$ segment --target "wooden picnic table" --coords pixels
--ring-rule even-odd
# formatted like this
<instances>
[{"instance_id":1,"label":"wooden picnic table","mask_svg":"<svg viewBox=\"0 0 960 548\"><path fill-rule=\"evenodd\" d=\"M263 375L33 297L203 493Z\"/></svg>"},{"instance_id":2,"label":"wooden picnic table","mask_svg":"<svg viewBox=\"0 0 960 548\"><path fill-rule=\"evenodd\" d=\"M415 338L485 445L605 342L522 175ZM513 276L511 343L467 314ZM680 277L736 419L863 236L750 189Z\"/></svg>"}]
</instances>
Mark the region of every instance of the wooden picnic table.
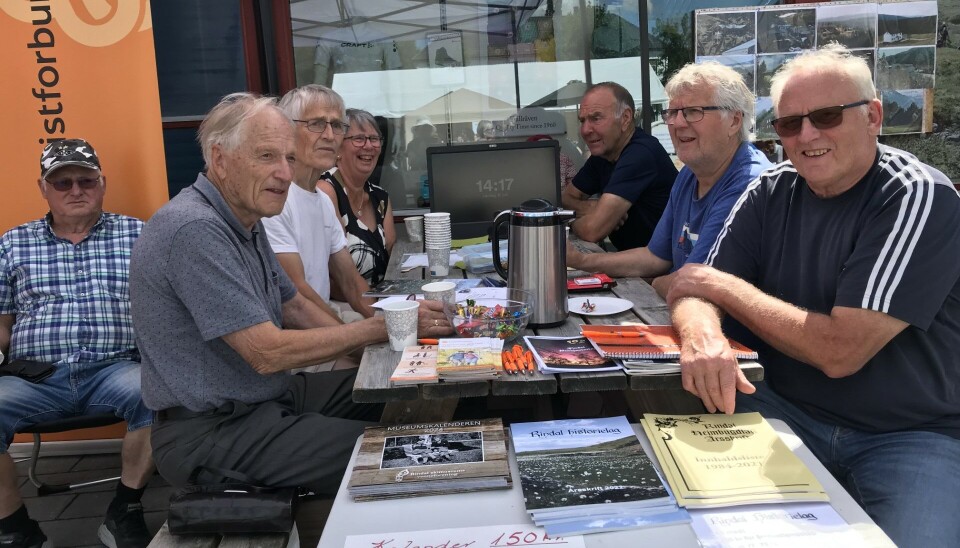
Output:
<instances>
[{"instance_id":1,"label":"wooden picnic table","mask_svg":"<svg viewBox=\"0 0 960 548\"><path fill-rule=\"evenodd\" d=\"M398 364L401 352L392 350L387 343L367 346L362 357L353 391L353 401L360 403L386 403L383 423L392 424L451 420L459 398L495 396L537 396L567 393L607 391L622 391L635 417L645 412L674 413L696 413L705 411L698 399L682 389L680 374L630 375L620 371L611 372L517 375L503 375L493 380L428 383L413 385L394 385L388 380ZM593 293L577 293L578 296L614 296L631 301L634 305L631 309L614 315L585 317L572 313L564 324L557 327L525 330L524 335L561 336L578 336L583 323L608 325L625 323L670 324L670 316L666 303L647 282L639 278L621 278L612 290ZM426 279L425 269L420 267L401 273L400 265L405 254L422 252L422 243L410 242L398 224L398 240L392 252L386 279ZM743 368L747 378L752 381L763 380L763 369L753 361ZM458 268L452 268L445 278L476 277ZM588 251L603 252L597 245L577 241L577 246ZM568 276L586 275L581 271L569 271ZM498 276L493 273L478 276Z\"/></svg>"}]
</instances>

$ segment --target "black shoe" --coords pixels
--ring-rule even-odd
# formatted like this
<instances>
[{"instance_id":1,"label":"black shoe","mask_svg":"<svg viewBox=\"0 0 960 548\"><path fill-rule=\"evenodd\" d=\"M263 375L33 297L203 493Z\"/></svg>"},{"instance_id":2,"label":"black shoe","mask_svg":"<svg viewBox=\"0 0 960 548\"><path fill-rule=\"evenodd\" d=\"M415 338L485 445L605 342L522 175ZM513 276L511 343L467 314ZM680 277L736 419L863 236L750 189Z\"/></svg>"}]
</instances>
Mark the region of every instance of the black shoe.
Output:
<instances>
[{"instance_id":1,"label":"black shoe","mask_svg":"<svg viewBox=\"0 0 960 548\"><path fill-rule=\"evenodd\" d=\"M151 539L144 520L142 503L119 504L111 503L104 521L98 531L98 537L108 548L144 548L150 543Z\"/></svg>"},{"instance_id":2,"label":"black shoe","mask_svg":"<svg viewBox=\"0 0 960 548\"><path fill-rule=\"evenodd\" d=\"M24 530L4 533L0 533L0 547L5 548L40 548L47 539L46 537L35 520L30 520L30 526Z\"/></svg>"}]
</instances>

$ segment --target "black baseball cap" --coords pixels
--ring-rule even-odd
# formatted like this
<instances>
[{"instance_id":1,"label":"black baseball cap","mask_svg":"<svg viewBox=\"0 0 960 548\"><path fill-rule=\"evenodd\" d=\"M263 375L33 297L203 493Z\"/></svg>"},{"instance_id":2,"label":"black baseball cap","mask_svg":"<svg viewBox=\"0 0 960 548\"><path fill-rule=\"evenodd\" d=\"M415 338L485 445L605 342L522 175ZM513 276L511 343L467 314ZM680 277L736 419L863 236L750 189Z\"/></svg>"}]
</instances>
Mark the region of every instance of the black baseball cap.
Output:
<instances>
[{"instance_id":1,"label":"black baseball cap","mask_svg":"<svg viewBox=\"0 0 960 548\"><path fill-rule=\"evenodd\" d=\"M41 178L45 178L55 170L65 166L74 165L100 170L101 166L96 152L88 142L82 139L66 139L49 143L45 146L41 155Z\"/></svg>"}]
</instances>

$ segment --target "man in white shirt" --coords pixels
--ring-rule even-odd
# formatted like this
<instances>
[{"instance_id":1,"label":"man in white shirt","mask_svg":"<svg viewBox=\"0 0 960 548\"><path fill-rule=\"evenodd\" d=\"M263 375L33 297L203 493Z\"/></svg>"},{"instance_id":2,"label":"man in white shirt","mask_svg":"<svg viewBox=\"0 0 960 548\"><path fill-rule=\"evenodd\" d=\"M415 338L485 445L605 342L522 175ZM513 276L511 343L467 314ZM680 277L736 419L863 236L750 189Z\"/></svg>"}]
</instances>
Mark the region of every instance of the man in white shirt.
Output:
<instances>
[{"instance_id":1,"label":"man in white shirt","mask_svg":"<svg viewBox=\"0 0 960 548\"><path fill-rule=\"evenodd\" d=\"M333 90L317 84L310 84L291 90L281 100L279 105L296 124L296 161L294 175L283 210L279 215L262 219L271 246L280 263L300 293L332 315L350 321L358 319L357 315L330 304L330 276L334 278L346 294L347 303L364 318L373 316L372 299L362 297L368 286L355 267L348 250L345 237L329 198L315 189L320 174L333 167L347 127L344 122L345 108L342 98Z\"/></svg>"}]
</instances>

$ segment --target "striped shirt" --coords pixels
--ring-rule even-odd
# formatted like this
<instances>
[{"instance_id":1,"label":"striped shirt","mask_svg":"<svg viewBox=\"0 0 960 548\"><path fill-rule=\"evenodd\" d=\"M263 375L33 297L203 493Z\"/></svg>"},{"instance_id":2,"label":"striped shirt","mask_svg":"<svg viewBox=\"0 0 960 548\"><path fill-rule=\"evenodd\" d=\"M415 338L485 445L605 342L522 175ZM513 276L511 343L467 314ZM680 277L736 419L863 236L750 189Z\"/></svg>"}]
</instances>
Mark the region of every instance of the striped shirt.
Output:
<instances>
[{"instance_id":1,"label":"striped shirt","mask_svg":"<svg viewBox=\"0 0 960 548\"><path fill-rule=\"evenodd\" d=\"M24 359L57 363L87 363L115 359L138 359L131 316L128 279L131 249L143 226L139 219L104 212L85 239L76 244L55 235L50 225L50 216L15 227L0 237L0 314L15 316L8 359Z\"/></svg>"},{"instance_id":2,"label":"striped shirt","mask_svg":"<svg viewBox=\"0 0 960 548\"><path fill-rule=\"evenodd\" d=\"M929 430L960 438L960 369L956 356L960 338L960 196L943 174L900 149L879 145L873 166L859 182L839 195L827 198L817 197L789 161L770 169L749 185L731 211L707 259L708 264L752 283L761 291L807 311L829 315L834 307L875 310L910 324L886 344L856 374L834 380L731 325L731 336L757 348L766 369L765 380L771 388L821 421L866 431Z\"/></svg>"}]
</instances>

